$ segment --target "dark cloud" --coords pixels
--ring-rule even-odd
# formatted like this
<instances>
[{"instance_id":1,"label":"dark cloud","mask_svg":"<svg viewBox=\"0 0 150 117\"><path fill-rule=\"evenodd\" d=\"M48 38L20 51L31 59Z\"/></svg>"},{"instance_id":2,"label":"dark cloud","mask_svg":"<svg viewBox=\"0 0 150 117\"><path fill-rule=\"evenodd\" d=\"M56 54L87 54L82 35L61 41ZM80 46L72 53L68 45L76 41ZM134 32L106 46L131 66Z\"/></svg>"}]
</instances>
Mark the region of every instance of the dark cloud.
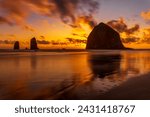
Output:
<instances>
[{"instance_id":1,"label":"dark cloud","mask_svg":"<svg viewBox=\"0 0 150 117\"><path fill-rule=\"evenodd\" d=\"M52 40L51 43L53 45L59 45L61 44L57 41Z\"/></svg>"},{"instance_id":2,"label":"dark cloud","mask_svg":"<svg viewBox=\"0 0 150 117\"><path fill-rule=\"evenodd\" d=\"M18 24L22 22L28 15L29 12L28 11L26 4L25 5L24 0L15 0L15 2L11 0L1 0L0 3L0 10L2 13L1 18L5 19L5 20L8 22L6 23L11 22L11 24Z\"/></svg>"},{"instance_id":3,"label":"dark cloud","mask_svg":"<svg viewBox=\"0 0 150 117\"><path fill-rule=\"evenodd\" d=\"M76 33L72 33L73 36L80 36L80 35Z\"/></svg>"},{"instance_id":4,"label":"dark cloud","mask_svg":"<svg viewBox=\"0 0 150 117\"><path fill-rule=\"evenodd\" d=\"M137 35L127 35L127 37L126 38L122 38L122 42L125 43L130 43L128 44L132 43L141 44L145 43L146 44L150 44L150 28L144 28L146 29L141 29L141 33L140 31L141 35L140 37Z\"/></svg>"},{"instance_id":5,"label":"dark cloud","mask_svg":"<svg viewBox=\"0 0 150 117\"><path fill-rule=\"evenodd\" d=\"M26 30L33 32L35 32L35 30L32 26L26 25L25 25L22 27Z\"/></svg>"},{"instance_id":6,"label":"dark cloud","mask_svg":"<svg viewBox=\"0 0 150 117\"><path fill-rule=\"evenodd\" d=\"M0 40L0 44L14 44L15 42L16 41L8 40Z\"/></svg>"},{"instance_id":7,"label":"dark cloud","mask_svg":"<svg viewBox=\"0 0 150 117\"><path fill-rule=\"evenodd\" d=\"M86 34L82 34L72 33L73 36L75 36L87 38L89 36Z\"/></svg>"},{"instance_id":8,"label":"dark cloud","mask_svg":"<svg viewBox=\"0 0 150 117\"><path fill-rule=\"evenodd\" d=\"M53 40L52 39L51 44L55 46L59 45L60 46L64 46L65 44L65 46L70 44L67 42L62 42Z\"/></svg>"},{"instance_id":9,"label":"dark cloud","mask_svg":"<svg viewBox=\"0 0 150 117\"><path fill-rule=\"evenodd\" d=\"M77 9L78 0L77 1L73 0L68 0L70 1L66 0L54 0L50 2L54 2L54 3L56 7L56 9L58 12L62 21L65 23L67 23L71 20L73 23L75 21L75 17L73 13L75 13L76 7Z\"/></svg>"},{"instance_id":10,"label":"dark cloud","mask_svg":"<svg viewBox=\"0 0 150 117\"><path fill-rule=\"evenodd\" d=\"M126 31L127 30L127 26L124 22L123 19L119 19L121 20L112 20L108 22L107 23L107 24L115 29L119 32L121 33Z\"/></svg>"},{"instance_id":11,"label":"dark cloud","mask_svg":"<svg viewBox=\"0 0 150 117\"><path fill-rule=\"evenodd\" d=\"M144 29L143 36L143 40L142 38L141 42L144 43L150 44L150 28L145 28L147 29Z\"/></svg>"},{"instance_id":12,"label":"dark cloud","mask_svg":"<svg viewBox=\"0 0 150 117\"><path fill-rule=\"evenodd\" d=\"M41 39L45 40L45 36L40 36L40 40Z\"/></svg>"},{"instance_id":13,"label":"dark cloud","mask_svg":"<svg viewBox=\"0 0 150 117\"><path fill-rule=\"evenodd\" d=\"M42 40L37 40L38 45L39 44L43 44L46 45L52 43L50 41Z\"/></svg>"},{"instance_id":14,"label":"dark cloud","mask_svg":"<svg viewBox=\"0 0 150 117\"><path fill-rule=\"evenodd\" d=\"M4 24L5 23L9 25L11 25L13 24L4 17L0 16L0 24Z\"/></svg>"},{"instance_id":15,"label":"dark cloud","mask_svg":"<svg viewBox=\"0 0 150 117\"><path fill-rule=\"evenodd\" d=\"M11 26L18 25L22 27L24 29L32 32L36 31L30 26L28 25L30 24L27 24L26 20L29 15L30 15L31 9L29 6L28 1L29 0L15 0L15 2L11 0L1 0L0 3L0 22L2 23L9 24Z\"/></svg>"},{"instance_id":16,"label":"dark cloud","mask_svg":"<svg viewBox=\"0 0 150 117\"><path fill-rule=\"evenodd\" d=\"M58 17L65 23L73 26L78 18L78 17L82 16L82 17L86 16L87 20L87 21L85 20L91 27L95 25L95 21L93 19L93 14L95 13L99 6L99 1L97 0L15 0L15 2L12 0L0 0L0 12L1 10L0 17L0 23L4 23L18 25L26 25L26 21L29 16L33 13L35 13L41 15L52 17L52 16L57 17Z\"/></svg>"},{"instance_id":17,"label":"dark cloud","mask_svg":"<svg viewBox=\"0 0 150 117\"><path fill-rule=\"evenodd\" d=\"M70 44L86 44L87 42L87 40L84 40L71 38L67 37L69 38L65 38L69 41Z\"/></svg>"},{"instance_id":18,"label":"dark cloud","mask_svg":"<svg viewBox=\"0 0 150 117\"><path fill-rule=\"evenodd\" d=\"M124 32L129 35L139 30L140 28L141 27L137 24L134 26L130 28L127 27L129 26L125 23L123 18L122 18L118 20L112 20L108 22L107 23L107 24L116 30L121 33Z\"/></svg>"},{"instance_id":19,"label":"dark cloud","mask_svg":"<svg viewBox=\"0 0 150 117\"><path fill-rule=\"evenodd\" d=\"M59 45L64 46L65 44L65 46L69 44L66 42L60 42Z\"/></svg>"},{"instance_id":20,"label":"dark cloud","mask_svg":"<svg viewBox=\"0 0 150 117\"><path fill-rule=\"evenodd\" d=\"M148 38L146 38L141 41L143 43L145 43L150 44L150 37Z\"/></svg>"},{"instance_id":21,"label":"dark cloud","mask_svg":"<svg viewBox=\"0 0 150 117\"><path fill-rule=\"evenodd\" d=\"M57 10L60 15L60 19L61 18L63 22L68 23L68 21L72 20L70 21L75 22L76 18L76 16L80 15L77 13L79 12L83 15L85 13L91 15L97 10L99 6L99 2L95 0L50 0L53 4L53 1L56 6Z\"/></svg>"},{"instance_id":22,"label":"dark cloud","mask_svg":"<svg viewBox=\"0 0 150 117\"><path fill-rule=\"evenodd\" d=\"M85 23L87 23L90 27L94 27L96 24L96 23L93 16L96 11L97 11L99 7L99 3L98 0L53 0L54 4L55 2L57 12L60 16L61 20L65 23L70 25L70 26L74 28L78 28L80 27L79 24L80 23L79 20L81 20Z\"/></svg>"},{"instance_id":23,"label":"dark cloud","mask_svg":"<svg viewBox=\"0 0 150 117\"><path fill-rule=\"evenodd\" d=\"M125 31L127 34L131 34L137 31L139 31L140 27L137 23L135 26L130 28Z\"/></svg>"},{"instance_id":24,"label":"dark cloud","mask_svg":"<svg viewBox=\"0 0 150 117\"><path fill-rule=\"evenodd\" d=\"M77 25L79 21L80 22L85 24L88 24L91 29L95 27L97 24L97 23L93 17L94 16L91 15L87 16L82 16L78 17L78 20Z\"/></svg>"},{"instance_id":25,"label":"dark cloud","mask_svg":"<svg viewBox=\"0 0 150 117\"><path fill-rule=\"evenodd\" d=\"M129 37L127 38L122 38L122 42L125 43L129 43L127 44L133 43L137 43L140 39L141 38L133 37Z\"/></svg>"}]
</instances>

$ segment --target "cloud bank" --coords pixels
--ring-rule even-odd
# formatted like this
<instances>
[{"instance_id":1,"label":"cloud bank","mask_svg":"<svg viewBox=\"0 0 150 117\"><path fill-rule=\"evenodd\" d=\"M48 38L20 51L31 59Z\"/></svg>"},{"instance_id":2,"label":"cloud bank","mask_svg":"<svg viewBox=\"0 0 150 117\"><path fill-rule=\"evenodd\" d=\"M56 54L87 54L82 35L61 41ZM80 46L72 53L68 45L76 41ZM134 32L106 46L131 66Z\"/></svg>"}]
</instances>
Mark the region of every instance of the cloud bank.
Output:
<instances>
[{"instance_id":1,"label":"cloud bank","mask_svg":"<svg viewBox=\"0 0 150 117\"><path fill-rule=\"evenodd\" d=\"M141 12L141 17L144 19L146 23L150 24L150 10L145 11Z\"/></svg>"},{"instance_id":2,"label":"cloud bank","mask_svg":"<svg viewBox=\"0 0 150 117\"><path fill-rule=\"evenodd\" d=\"M10 40L0 40L0 44L14 44L15 42L16 41Z\"/></svg>"},{"instance_id":3,"label":"cloud bank","mask_svg":"<svg viewBox=\"0 0 150 117\"><path fill-rule=\"evenodd\" d=\"M14 0L16 1L10 0L0 0L0 24L4 24L3 23L10 25L10 26L15 25L20 25L32 31L31 28L27 28L30 26L26 26L27 24L27 20L32 14L36 14L49 17L56 17L60 18L63 23L74 26L77 26L77 20L81 19L91 27L96 24L95 23L93 16L93 15L99 7L99 1L97 0Z\"/></svg>"},{"instance_id":4,"label":"cloud bank","mask_svg":"<svg viewBox=\"0 0 150 117\"><path fill-rule=\"evenodd\" d=\"M130 28L129 29L123 18L118 19L120 20L112 20L108 22L107 23L107 24L119 32L122 33L124 32L129 35L130 34L131 34L139 30L140 28L141 27L137 24L134 24L136 25Z\"/></svg>"},{"instance_id":5,"label":"cloud bank","mask_svg":"<svg viewBox=\"0 0 150 117\"><path fill-rule=\"evenodd\" d=\"M129 26L128 26L123 18L121 18L117 20L112 20L107 22L107 24L117 31L121 34L122 42L126 44L136 43L139 42L139 41L141 39L134 34L140 31L140 27L139 24L135 24L135 25L129 28ZM122 38L122 34L124 34L124 35Z\"/></svg>"}]
</instances>

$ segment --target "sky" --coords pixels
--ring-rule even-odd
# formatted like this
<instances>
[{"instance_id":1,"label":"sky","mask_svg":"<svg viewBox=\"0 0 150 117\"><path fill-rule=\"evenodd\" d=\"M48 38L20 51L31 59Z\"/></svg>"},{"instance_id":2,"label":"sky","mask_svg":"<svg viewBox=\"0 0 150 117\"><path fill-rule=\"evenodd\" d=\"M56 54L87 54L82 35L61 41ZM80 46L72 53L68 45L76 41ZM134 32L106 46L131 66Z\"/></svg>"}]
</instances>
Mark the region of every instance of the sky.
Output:
<instances>
[{"instance_id":1,"label":"sky","mask_svg":"<svg viewBox=\"0 0 150 117\"><path fill-rule=\"evenodd\" d=\"M10 0L0 0L0 49L9 49L13 48L14 41L19 41L21 49L29 48L30 40L32 37L36 37L39 48L43 49L62 48L66 48L81 49L85 48L86 43L88 35L89 35L93 28L101 22L103 22L107 24L120 33L121 39L124 45L124 46L132 48L150 48L150 0L14 0L16 1Z\"/></svg>"}]
</instances>

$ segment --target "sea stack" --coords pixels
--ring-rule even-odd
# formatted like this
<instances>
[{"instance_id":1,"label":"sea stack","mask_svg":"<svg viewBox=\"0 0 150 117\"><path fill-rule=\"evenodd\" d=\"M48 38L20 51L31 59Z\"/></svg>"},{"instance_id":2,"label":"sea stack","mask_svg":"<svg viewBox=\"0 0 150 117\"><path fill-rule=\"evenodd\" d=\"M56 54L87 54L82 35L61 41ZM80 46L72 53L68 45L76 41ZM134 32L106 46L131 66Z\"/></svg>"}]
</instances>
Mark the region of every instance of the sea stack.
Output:
<instances>
[{"instance_id":1,"label":"sea stack","mask_svg":"<svg viewBox=\"0 0 150 117\"><path fill-rule=\"evenodd\" d=\"M119 33L113 29L109 26L103 23L101 23L95 27L92 31L88 37L86 48L87 49L125 49L125 48L122 43L120 37Z\"/></svg>"},{"instance_id":2,"label":"sea stack","mask_svg":"<svg viewBox=\"0 0 150 117\"><path fill-rule=\"evenodd\" d=\"M20 49L19 42L20 41L16 41L14 44L14 50L16 50Z\"/></svg>"},{"instance_id":3,"label":"sea stack","mask_svg":"<svg viewBox=\"0 0 150 117\"><path fill-rule=\"evenodd\" d=\"M37 44L36 38L34 37L33 37L30 42L30 49L33 50L37 50L38 49Z\"/></svg>"}]
</instances>

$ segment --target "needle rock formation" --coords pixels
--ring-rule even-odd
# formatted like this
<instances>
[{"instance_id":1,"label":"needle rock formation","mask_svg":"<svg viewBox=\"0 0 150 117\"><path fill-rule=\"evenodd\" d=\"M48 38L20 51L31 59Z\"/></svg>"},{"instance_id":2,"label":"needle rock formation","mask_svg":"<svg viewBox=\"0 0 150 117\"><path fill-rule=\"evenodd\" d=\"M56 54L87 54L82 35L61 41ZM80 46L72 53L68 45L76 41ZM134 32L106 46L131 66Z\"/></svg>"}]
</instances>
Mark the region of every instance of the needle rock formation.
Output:
<instances>
[{"instance_id":1,"label":"needle rock formation","mask_svg":"<svg viewBox=\"0 0 150 117\"><path fill-rule=\"evenodd\" d=\"M14 44L14 50L16 50L20 49L19 42L20 41L16 41Z\"/></svg>"},{"instance_id":2,"label":"needle rock formation","mask_svg":"<svg viewBox=\"0 0 150 117\"><path fill-rule=\"evenodd\" d=\"M35 37L33 37L30 42L30 49L33 50L37 50L38 49L37 42Z\"/></svg>"}]
</instances>

